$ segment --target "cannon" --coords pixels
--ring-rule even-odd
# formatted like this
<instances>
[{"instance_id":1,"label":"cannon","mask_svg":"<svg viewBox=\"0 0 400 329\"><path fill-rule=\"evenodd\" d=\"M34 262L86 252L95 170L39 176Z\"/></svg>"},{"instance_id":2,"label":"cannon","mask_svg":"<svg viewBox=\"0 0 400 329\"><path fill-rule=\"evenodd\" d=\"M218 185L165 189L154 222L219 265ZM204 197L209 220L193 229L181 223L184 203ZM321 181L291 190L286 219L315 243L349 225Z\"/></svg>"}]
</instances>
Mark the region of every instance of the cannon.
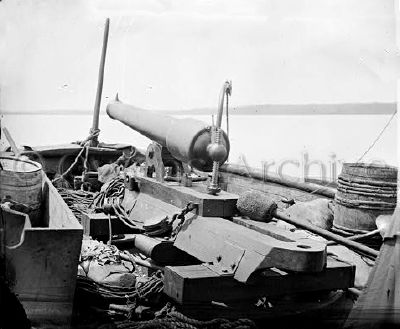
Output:
<instances>
[{"instance_id":1,"label":"cannon","mask_svg":"<svg viewBox=\"0 0 400 329\"><path fill-rule=\"evenodd\" d=\"M227 160L229 153L230 146L227 134L221 129L221 125L225 96L228 97L231 93L232 85L230 81L226 81L221 90L218 109L216 125L210 126L201 121L189 118L179 119L153 111L145 110L139 108L131 105L123 104L118 98L107 106L107 113L111 118L119 121L152 140L154 142L148 148L146 154L146 171L148 174L148 165L155 169L157 181L163 182L165 175L162 156L162 148L166 149L173 158L178 160L185 164L182 168L186 168L184 177L188 177L190 171L190 167L203 171L212 171L211 178L207 189L208 193L216 195L220 190L218 183L219 166ZM185 183L191 179L185 179ZM186 165L190 166L188 170Z\"/></svg>"},{"instance_id":2,"label":"cannon","mask_svg":"<svg viewBox=\"0 0 400 329\"><path fill-rule=\"evenodd\" d=\"M221 128L221 123L225 97L231 94L231 82L226 81L221 90L216 124L211 126L201 121L190 118L177 118L154 111L146 110L130 105L122 103L118 98L107 105L107 114L113 119L117 120L150 139L152 141L147 149L145 166L143 175L134 175L132 186L140 185L140 193L148 194L161 200L179 207L185 206L188 202L193 202L199 205L198 210L199 215L216 216L231 216L235 211L237 196L221 190L218 183L219 171L219 166L227 160L230 147L228 136ZM168 166L171 158L180 164L176 175L169 176L164 166ZM200 177L193 174L192 168L205 172L212 171L211 178L201 173ZM202 182L208 180L207 186Z\"/></svg>"},{"instance_id":3,"label":"cannon","mask_svg":"<svg viewBox=\"0 0 400 329\"><path fill-rule=\"evenodd\" d=\"M213 163L216 159L221 163L225 162L228 157L230 147L228 138L225 132L222 132L219 147L213 141L213 126L208 126L202 121L190 118L184 118L180 119L165 115L159 112L141 109L132 105L128 105L117 100L107 105L107 113L111 118L119 121L164 147L166 147L173 157L201 171L212 171Z\"/></svg>"}]
</instances>

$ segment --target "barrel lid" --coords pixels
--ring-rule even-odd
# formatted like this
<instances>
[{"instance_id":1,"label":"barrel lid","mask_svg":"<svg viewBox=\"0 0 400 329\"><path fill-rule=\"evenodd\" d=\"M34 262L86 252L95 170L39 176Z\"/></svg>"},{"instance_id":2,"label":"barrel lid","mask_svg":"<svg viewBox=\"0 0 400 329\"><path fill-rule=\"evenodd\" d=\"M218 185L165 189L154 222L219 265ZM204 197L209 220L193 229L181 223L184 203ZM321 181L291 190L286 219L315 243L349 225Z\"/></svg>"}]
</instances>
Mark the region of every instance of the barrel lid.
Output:
<instances>
[{"instance_id":1,"label":"barrel lid","mask_svg":"<svg viewBox=\"0 0 400 329\"><path fill-rule=\"evenodd\" d=\"M40 171L42 168L41 164L22 157L0 156L0 165L1 163L0 171L1 173L1 170L5 171L14 172L27 173Z\"/></svg>"}]
</instances>

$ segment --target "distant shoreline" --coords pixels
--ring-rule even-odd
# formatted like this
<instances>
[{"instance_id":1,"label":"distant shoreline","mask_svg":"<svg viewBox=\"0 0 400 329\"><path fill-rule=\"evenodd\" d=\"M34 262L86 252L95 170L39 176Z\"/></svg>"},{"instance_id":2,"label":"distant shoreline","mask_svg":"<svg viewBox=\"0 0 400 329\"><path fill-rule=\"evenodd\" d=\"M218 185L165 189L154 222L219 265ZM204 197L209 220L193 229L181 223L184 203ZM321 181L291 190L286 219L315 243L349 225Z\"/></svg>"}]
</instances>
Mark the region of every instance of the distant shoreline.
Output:
<instances>
[{"instance_id":1,"label":"distant shoreline","mask_svg":"<svg viewBox=\"0 0 400 329\"><path fill-rule=\"evenodd\" d=\"M397 103L346 103L344 104L305 104L297 105L273 104L261 105L233 106L229 108L229 115L386 115L393 114L397 109ZM93 111L89 110L63 109L55 110L35 110L30 112L17 110L0 112L1 115L92 115ZM199 108L201 109L181 110L162 110L156 111L163 114L178 115L209 115L216 114L216 108ZM106 115L106 111L101 111L100 115Z\"/></svg>"}]
</instances>

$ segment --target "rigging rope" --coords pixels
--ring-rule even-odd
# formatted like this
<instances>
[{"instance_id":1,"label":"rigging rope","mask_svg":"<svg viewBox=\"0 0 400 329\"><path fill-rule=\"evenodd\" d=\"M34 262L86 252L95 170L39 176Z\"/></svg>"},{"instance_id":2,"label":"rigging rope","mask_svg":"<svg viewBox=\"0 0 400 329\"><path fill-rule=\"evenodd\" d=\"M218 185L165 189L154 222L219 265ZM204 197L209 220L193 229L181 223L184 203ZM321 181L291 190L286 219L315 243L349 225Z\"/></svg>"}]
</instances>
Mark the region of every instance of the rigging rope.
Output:
<instances>
[{"instance_id":1,"label":"rigging rope","mask_svg":"<svg viewBox=\"0 0 400 329\"><path fill-rule=\"evenodd\" d=\"M76 157L74 161L66 171L65 171L59 176L55 178L51 181L53 184L58 181L65 178L66 175L68 175L78 162L79 158L80 158L84 151L86 151L85 156L84 162L85 170L87 169L87 160L89 152L90 143L91 141L99 136L100 131L99 129L93 130L91 129L89 136L83 141L78 144L83 147L82 148Z\"/></svg>"},{"instance_id":2,"label":"rigging rope","mask_svg":"<svg viewBox=\"0 0 400 329\"><path fill-rule=\"evenodd\" d=\"M397 109L391 116L387 122L386 124L378 135L372 143L362 155L357 161L356 163L359 163L364 157L375 145L381 137L386 130L397 113Z\"/></svg>"},{"instance_id":3,"label":"rigging rope","mask_svg":"<svg viewBox=\"0 0 400 329\"><path fill-rule=\"evenodd\" d=\"M390 124L397 113L397 110L395 110L383 128L372 143L357 161L356 163L359 163L365 156L375 145L379 140ZM327 182L327 183L309 193L312 194L313 194L325 187L327 187L332 182Z\"/></svg>"}]
</instances>

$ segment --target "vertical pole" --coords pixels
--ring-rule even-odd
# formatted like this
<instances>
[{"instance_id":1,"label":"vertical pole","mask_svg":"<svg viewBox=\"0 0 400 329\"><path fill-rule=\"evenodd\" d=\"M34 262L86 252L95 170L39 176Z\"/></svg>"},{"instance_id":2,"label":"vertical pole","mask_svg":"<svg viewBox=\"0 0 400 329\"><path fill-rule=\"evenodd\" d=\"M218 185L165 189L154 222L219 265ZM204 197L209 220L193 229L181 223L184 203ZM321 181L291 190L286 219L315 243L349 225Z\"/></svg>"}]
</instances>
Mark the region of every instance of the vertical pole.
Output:
<instances>
[{"instance_id":1,"label":"vertical pole","mask_svg":"<svg viewBox=\"0 0 400 329\"><path fill-rule=\"evenodd\" d=\"M20 154L20 152L14 140L6 127L3 127L3 131L5 136L8 141L11 148L15 156L19 156Z\"/></svg>"},{"instance_id":2,"label":"vertical pole","mask_svg":"<svg viewBox=\"0 0 400 329\"><path fill-rule=\"evenodd\" d=\"M103 87L104 71L106 54L108 41L109 29L109 24L110 20L107 17L105 24L102 50L99 70L96 97L94 108L93 120L92 127L90 133L95 133L99 128L99 117L101 101ZM96 135L91 141L91 146L98 146L98 138Z\"/></svg>"},{"instance_id":3,"label":"vertical pole","mask_svg":"<svg viewBox=\"0 0 400 329\"><path fill-rule=\"evenodd\" d=\"M228 139L229 141L229 98L227 94L226 99L226 131ZM229 162L229 155L228 153L228 157L226 161L228 164Z\"/></svg>"},{"instance_id":4,"label":"vertical pole","mask_svg":"<svg viewBox=\"0 0 400 329\"><path fill-rule=\"evenodd\" d=\"M6 263L5 254L5 245L6 241L5 222L3 215L3 210L1 206L0 207L0 283L1 285L1 281L5 282Z\"/></svg>"},{"instance_id":5,"label":"vertical pole","mask_svg":"<svg viewBox=\"0 0 400 329\"><path fill-rule=\"evenodd\" d=\"M226 131L228 139L229 139L229 98L227 94L226 99Z\"/></svg>"}]
</instances>

